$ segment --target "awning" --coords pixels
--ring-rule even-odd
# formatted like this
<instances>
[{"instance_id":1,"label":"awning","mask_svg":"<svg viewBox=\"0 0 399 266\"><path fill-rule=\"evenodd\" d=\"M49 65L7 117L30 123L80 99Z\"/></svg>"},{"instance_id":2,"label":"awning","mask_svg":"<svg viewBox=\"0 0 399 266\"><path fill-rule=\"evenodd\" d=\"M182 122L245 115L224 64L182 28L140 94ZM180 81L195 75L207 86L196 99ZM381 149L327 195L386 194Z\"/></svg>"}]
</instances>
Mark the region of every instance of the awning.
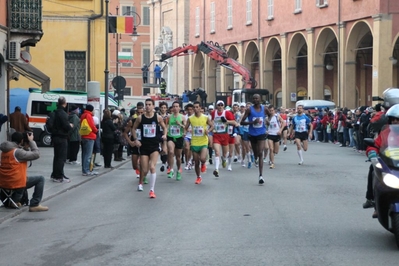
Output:
<instances>
[{"instance_id":1,"label":"awning","mask_svg":"<svg viewBox=\"0 0 399 266\"><path fill-rule=\"evenodd\" d=\"M10 64L16 72L17 72L21 75L33 81L33 80L38 82L41 84L42 88L42 92L48 92L50 89L50 78L38 69L32 65L30 64L20 63L16 62L14 63L10 63Z\"/></svg>"}]
</instances>

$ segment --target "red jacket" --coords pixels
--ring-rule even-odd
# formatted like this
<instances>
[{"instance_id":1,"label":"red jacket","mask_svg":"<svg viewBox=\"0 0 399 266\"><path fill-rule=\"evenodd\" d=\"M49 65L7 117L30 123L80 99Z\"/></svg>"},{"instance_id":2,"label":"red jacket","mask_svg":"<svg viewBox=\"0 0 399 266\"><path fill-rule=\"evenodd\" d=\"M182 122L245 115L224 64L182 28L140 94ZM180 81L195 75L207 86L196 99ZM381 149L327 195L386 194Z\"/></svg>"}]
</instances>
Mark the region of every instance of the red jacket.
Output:
<instances>
[{"instance_id":1,"label":"red jacket","mask_svg":"<svg viewBox=\"0 0 399 266\"><path fill-rule=\"evenodd\" d=\"M94 122L93 118L93 114L89 111L85 110L80 119L81 124L83 120L86 119L89 125L92 130L92 131L89 135L83 136L80 137L83 139L87 139L96 140L98 130L95 125Z\"/></svg>"},{"instance_id":2,"label":"red jacket","mask_svg":"<svg viewBox=\"0 0 399 266\"><path fill-rule=\"evenodd\" d=\"M379 154L381 146L382 147L386 147L387 145L387 143L388 137L391 131L390 127L386 128L379 133L377 137L374 141L374 146L368 146L366 150L366 154L368 157L369 152L374 151L378 154ZM399 145L399 135L396 139L395 137L395 142L398 142L398 147Z\"/></svg>"}]
</instances>

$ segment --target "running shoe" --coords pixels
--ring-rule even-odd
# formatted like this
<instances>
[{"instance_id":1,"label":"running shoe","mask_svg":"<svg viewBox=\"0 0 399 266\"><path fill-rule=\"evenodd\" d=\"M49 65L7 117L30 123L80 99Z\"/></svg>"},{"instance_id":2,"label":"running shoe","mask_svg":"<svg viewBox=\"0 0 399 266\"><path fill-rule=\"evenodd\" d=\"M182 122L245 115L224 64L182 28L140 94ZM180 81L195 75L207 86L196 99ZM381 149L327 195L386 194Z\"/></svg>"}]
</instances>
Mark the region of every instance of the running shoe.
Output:
<instances>
[{"instance_id":1,"label":"running shoe","mask_svg":"<svg viewBox=\"0 0 399 266\"><path fill-rule=\"evenodd\" d=\"M191 170L191 164L192 163L188 162L185 167L185 170Z\"/></svg>"},{"instance_id":2,"label":"running shoe","mask_svg":"<svg viewBox=\"0 0 399 266\"><path fill-rule=\"evenodd\" d=\"M250 161L248 161L248 165L247 167L249 170L252 166L252 162Z\"/></svg>"},{"instance_id":3,"label":"running shoe","mask_svg":"<svg viewBox=\"0 0 399 266\"><path fill-rule=\"evenodd\" d=\"M287 150L287 146L284 146L283 152L284 151L286 151Z\"/></svg>"},{"instance_id":4,"label":"running shoe","mask_svg":"<svg viewBox=\"0 0 399 266\"><path fill-rule=\"evenodd\" d=\"M274 169L275 167L273 163L271 164L270 165L270 169Z\"/></svg>"},{"instance_id":5,"label":"running shoe","mask_svg":"<svg viewBox=\"0 0 399 266\"><path fill-rule=\"evenodd\" d=\"M201 177L197 177L197 180L196 178L195 184L200 184L202 182L202 178Z\"/></svg>"},{"instance_id":6,"label":"running shoe","mask_svg":"<svg viewBox=\"0 0 399 266\"><path fill-rule=\"evenodd\" d=\"M263 161L264 163L268 163L268 162L267 158L264 158Z\"/></svg>"},{"instance_id":7,"label":"running shoe","mask_svg":"<svg viewBox=\"0 0 399 266\"><path fill-rule=\"evenodd\" d=\"M228 167L228 171L232 171L232 166L230 164Z\"/></svg>"},{"instance_id":8,"label":"running shoe","mask_svg":"<svg viewBox=\"0 0 399 266\"><path fill-rule=\"evenodd\" d=\"M259 184L263 184L264 182L264 180L262 176L259 176Z\"/></svg>"},{"instance_id":9,"label":"running shoe","mask_svg":"<svg viewBox=\"0 0 399 266\"><path fill-rule=\"evenodd\" d=\"M206 172L207 168L205 163L204 162L201 166L201 171L202 173Z\"/></svg>"},{"instance_id":10,"label":"running shoe","mask_svg":"<svg viewBox=\"0 0 399 266\"><path fill-rule=\"evenodd\" d=\"M139 178L140 176L140 172L137 168L135 171L136 173L136 177Z\"/></svg>"},{"instance_id":11,"label":"running shoe","mask_svg":"<svg viewBox=\"0 0 399 266\"><path fill-rule=\"evenodd\" d=\"M212 158L210 158L208 162L210 162L208 163L212 165L213 163L213 162Z\"/></svg>"},{"instance_id":12,"label":"running shoe","mask_svg":"<svg viewBox=\"0 0 399 266\"><path fill-rule=\"evenodd\" d=\"M256 159L255 163L255 167L258 167L259 163L259 159L260 158Z\"/></svg>"},{"instance_id":13,"label":"running shoe","mask_svg":"<svg viewBox=\"0 0 399 266\"><path fill-rule=\"evenodd\" d=\"M241 163L242 167L245 167L246 165L244 160L242 160Z\"/></svg>"},{"instance_id":14,"label":"running shoe","mask_svg":"<svg viewBox=\"0 0 399 266\"><path fill-rule=\"evenodd\" d=\"M179 181L180 181L182 177L181 178L181 173L179 170L176 174L176 180Z\"/></svg>"},{"instance_id":15,"label":"running shoe","mask_svg":"<svg viewBox=\"0 0 399 266\"><path fill-rule=\"evenodd\" d=\"M222 162L223 169L224 168L226 168L227 164L225 159L223 157Z\"/></svg>"},{"instance_id":16,"label":"running shoe","mask_svg":"<svg viewBox=\"0 0 399 266\"><path fill-rule=\"evenodd\" d=\"M234 158L234 163L238 162L238 157L236 155Z\"/></svg>"},{"instance_id":17,"label":"running shoe","mask_svg":"<svg viewBox=\"0 0 399 266\"><path fill-rule=\"evenodd\" d=\"M255 159L254 155L252 153L251 158L251 162L254 163Z\"/></svg>"},{"instance_id":18,"label":"running shoe","mask_svg":"<svg viewBox=\"0 0 399 266\"><path fill-rule=\"evenodd\" d=\"M139 191L143 191L143 186L144 185L140 184L139 183L137 191L138 190Z\"/></svg>"},{"instance_id":19,"label":"running shoe","mask_svg":"<svg viewBox=\"0 0 399 266\"><path fill-rule=\"evenodd\" d=\"M148 181L147 177L144 177L143 183L146 184L148 184Z\"/></svg>"},{"instance_id":20,"label":"running shoe","mask_svg":"<svg viewBox=\"0 0 399 266\"><path fill-rule=\"evenodd\" d=\"M218 170L215 170L214 169L213 174L215 177L219 177L219 173Z\"/></svg>"},{"instance_id":21,"label":"running shoe","mask_svg":"<svg viewBox=\"0 0 399 266\"><path fill-rule=\"evenodd\" d=\"M298 165L303 165L303 160L299 162Z\"/></svg>"},{"instance_id":22,"label":"running shoe","mask_svg":"<svg viewBox=\"0 0 399 266\"><path fill-rule=\"evenodd\" d=\"M154 198L155 200L156 196L154 192L155 191L150 190L149 195L150 198Z\"/></svg>"},{"instance_id":23,"label":"running shoe","mask_svg":"<svg viewBox=\"0 0 399 266\"><path fill-rule=\"evenodd\" d=\"M168 175L168 178L173 178L174 176L174 172L175 171L171 170Z\"/></svg>"},{"instance_id":24,"label":"running shoe","mask_svg":"<svg viewBox=\"0 0 399 266\"><path fill-rule=\"evenodd\" d=\"M165 168L165 165L163 163L161 167L160 166L160 171L163 172L164 172Z\"/></svg>"},{"instance_id":25,"label":"running shoe","mask_svg":"<svg viewBox=\"0 0 399 266\"><path fill-rule=\"evenodd\" d=\"M167 170L167 174L170 174L171 170L168 166Z\"/></svg>"}]
</instances>

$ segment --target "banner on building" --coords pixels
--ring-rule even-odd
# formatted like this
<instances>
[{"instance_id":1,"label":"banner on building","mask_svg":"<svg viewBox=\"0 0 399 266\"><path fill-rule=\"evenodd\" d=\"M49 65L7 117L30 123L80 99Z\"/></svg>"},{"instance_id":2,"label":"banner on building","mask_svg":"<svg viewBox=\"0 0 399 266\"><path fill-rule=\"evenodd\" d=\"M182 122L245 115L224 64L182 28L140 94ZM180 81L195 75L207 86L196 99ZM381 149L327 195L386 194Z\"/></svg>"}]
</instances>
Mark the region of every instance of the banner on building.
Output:
<instances>
[{"instance_id":1,"label":"banner on building","mask_svg":"<svg viewBox=\"0 0 399 266\"><path fill-rule=\"evenodd\" d=\"M133 61L133 53L129 52L118 52L118 61L121 63L132 63Z\"/></svg>"},{"instance_id":2,"label":"banner on building","mask_svg":"<svg viewBox=\"0 0 399 266\"><path fill-rule=\"evenodd\" d=\"M109 33L128 33L132 34L133 32L134 22L134 18L131 16L109 16Z\"/></svg>"}]
</instances>

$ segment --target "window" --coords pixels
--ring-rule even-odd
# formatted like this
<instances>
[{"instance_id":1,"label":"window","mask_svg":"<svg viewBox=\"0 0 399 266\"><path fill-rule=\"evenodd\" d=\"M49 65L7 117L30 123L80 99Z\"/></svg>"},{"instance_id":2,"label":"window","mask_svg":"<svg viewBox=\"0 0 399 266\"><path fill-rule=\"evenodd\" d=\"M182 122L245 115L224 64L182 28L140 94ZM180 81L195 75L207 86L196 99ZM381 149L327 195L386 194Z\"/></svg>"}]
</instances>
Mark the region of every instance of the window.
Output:
<instances>
[{"instance_id":1,"label":"window","mask_svg":"<svg viewBox=\"0 0 399 266\"><path fill-rule=\"evenodd\" d=\"M143 22L142 25L146 25L146 26L150 25L150 8L145 6L144 8L143 6L142 16L143 20L141 21Z\"/></svg>"},{"instance_id":2,"label":"window","mask_svg":"<svg viewBox=\"0 0 399 266\"><path fill-rule=\"evenodd\" d=\"M274 0L268 0L268 18L266 19L270 20L274 18Z\"/></svg>"},{"instance_id":3,"label":"window","mask_svg":"<svg viewBox=\"0 0 399 266\"><path fill-rule=\"evenodd\" d=\"M233 11L232 0L227 0L227 29L232 29L233 27Z\"/></svg>"},{"instance_id":4,"label":"window","mask_svg":"<svg viewBox=\"0 0 399 266\"><path fill-rule=\"evenodd\" d=\"M148 66L150 62L150 49L148 48L143 48L142 51L142 58L143 56L142 60L143 64L146 64Z\"/></svg>"},{"instance_id":5,"label":"window","mask_svg":"<svg viewBox=\"0 0 399 266\"><path fill-rule=\"evenodd\" d=\"M133 56L132 49L133 48L127 47L122 47L121 51L122 52L118 53L118 61L121 62L121 67L132 67Z\"/></svg>"},{"instance_id":6,"label":"window","mask_svg":"<svg viewBox=\"0 0 399 266\"><path fill-rule=\"evenodd\" d=\"M328 0L316 0L316 6L319 7L324 7L328 6Z\"/></svg>"},{"instance_id":7,"label":"window","mask_svg":"<svg viewBox=\"0 0 399 266\"><path fill-rule=\"evenodd\" d=\"M210 33L215 33L215 2L211 2L210 9L211 10L210 17Z\"/></svg>"},{"instance_id":8,"label":"window","mask_svg":"<svg viewBox=\"0 0 399 266\"><path fill-rule=\"evenodd\" d=\"M123 95L126 96L131 96L131 87L125 87L123 90Z\"/></svg>"},{"instance_id":9,"label":"window","mask_svg":"<svg viewBox=\"0 0 399 266\"><path fill-rule=\"evenodd\" d=\"M200 35L200 8L198 7L196 7L195 14L195 37L199 37Z\"/></svg>"},{"instance_id":10,"label":"window","mask_svg":"<svg viewBox=\"0 0 399 266\"><path fill-rule=\"evenodd\" d=\"M151 89L149 88L143 88L143 96L145 96L151 94Z\"/></svg>"},{"instance_id":11,"label":"window","mask_svg":"<svg viewBox=\"0 0 399 266\"><path fill-rule=\"evenodd\" d=\"M252 0L246 0L246 25L248 25L252 24Z\"/></svg>"},{"instance_id":12,"label":"window","mask_svg":"<svg viewBox=\"0 0 399 266\"><path fill-rule=\"evenodd\" d=\"M295 9L294 13L301 13L302 9L302 0L294 0L295 2Z\"/></svg>"},{"instance_id":13,"label":"window","mask_svg":"<svg viewBox=\"0 0 399 266\"><path fill-rule=\"evenodd\" d=\"M71 90L86 91L86 52L66 51L65 54L65 90Z\"/></svg>"},{"instance_id":14,"label":"window","mask_svg":"<svg viewBox=\"0 0 399 266\"><path fill-rule=\"evenodd\" d=\"M136 20L137 22L137 17L135 13L136 11L136 7L134 6L121 6L121 11L120 15L123 16L133 16L134 20L134 24Z\"/></svg>"}]
</instances>

